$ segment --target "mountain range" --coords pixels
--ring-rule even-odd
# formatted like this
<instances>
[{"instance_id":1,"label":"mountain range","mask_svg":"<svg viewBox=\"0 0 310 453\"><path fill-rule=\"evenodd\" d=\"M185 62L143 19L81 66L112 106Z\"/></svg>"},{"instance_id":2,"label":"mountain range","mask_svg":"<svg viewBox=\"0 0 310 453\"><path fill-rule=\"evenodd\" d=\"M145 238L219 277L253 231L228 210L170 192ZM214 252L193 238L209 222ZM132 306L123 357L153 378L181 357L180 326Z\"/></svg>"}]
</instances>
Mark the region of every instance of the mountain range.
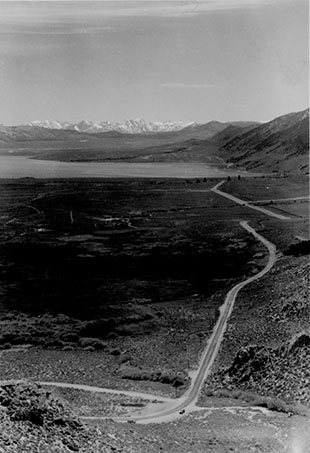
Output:
<instances>
[{"instance_id":1,"label":"mountain range","mask_svg":"<svg viewBox=\"0 0 310 453\"><path fill-rule=\"evenodd\" d=\"M149 123L143 120L128 120L124 123L103 122L95 123L84 121L73 123L50 121L35 121L26 125L16 126L0 126L0 153L13 153L26 154L35 158L68 161L102 161L113 160L163 162L188 162L192 161L216 164L220 162L258 171L269 171L293 173L308 173L309 163L309 108L300 112L290 113L276 118L266 123L249 122L227 122L211 121L205 124L161 122Z\"/></svg>"},{"instance_id":2,"label":"mountain range","mask_svg":"<svg viewBox=\"0 0 310 453\"><path fill-rule=\"evenodd\" d=\"M198 123L188 122L148 122L143 119L129 119L123 123L106 121L90 122L92 121L83 120L77 123L60 122L51 120L39 121L33 121L27 124L27 126L31 126L61 130L69 130L91 134L96 133L115 131L123 133L139 134L146 133L152 133L178 131L188 126L192 126Z\"/></svg>"},{"instance_id":3,"label":"mountain range","mask_svg":"<svg viewBox=\"0 0 310 453\"><path fill-rule=\"evenodd\" d=\"M161 137L160 141L172 140L173 142L192 138L201 139L207 139L224 130L230 125L234 125L238 124L239 130L247 130L261 123L249 122L227 123L216 121L211 121L205 124L201 124L194 122L189 123L173 122L147 122L141 118L134 120L127 120L123 123L107 122L92 122L84 120L78 123L59 122L54 120L34 121L24 125L14 126L6 126L0 125L0 141L43 140L59 140L63 141L72 140L78 140L96 138L119 137L119 135L128 136L156 136Z\"/></svg>"}]
</instances>

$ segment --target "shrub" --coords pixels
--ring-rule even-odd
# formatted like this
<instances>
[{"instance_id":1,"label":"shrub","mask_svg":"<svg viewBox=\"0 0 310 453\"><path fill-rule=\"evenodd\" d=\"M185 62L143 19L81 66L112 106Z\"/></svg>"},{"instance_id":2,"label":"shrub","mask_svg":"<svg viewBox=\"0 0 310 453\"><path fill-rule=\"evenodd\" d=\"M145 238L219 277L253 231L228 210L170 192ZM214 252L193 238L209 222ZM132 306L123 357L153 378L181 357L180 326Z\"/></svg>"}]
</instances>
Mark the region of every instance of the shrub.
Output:
<instances>
[{"instance_id":1,"label":"shrub","mask_svg":"<svg viewBox=\"0 0 310 453\"><path fill-rule=\"evenodd\" d=\"M254 397L253 395L253 399L248 401L249 402L254 406L263 407L267 407L267 405L265 397L259 396Z\"/></svg>"},{"instance_id":2,"label":"shrub","mask_svg":"<svg viewBox=\"0 0 310 453\"><path fill-rule=\"evenodd\" d=\"M63 347L62 350L65 351L71 351L75 349L73 345L67 345Z\"/></svg>"},{"instance_id":3,"label":"shrub","mask_svg":"<svg viewBox=\"0 0 310 453\"><path fill-rule=\"evenodd\" d=\"M239 399L241 395L241 391L239 390L235 390L231 391L231 397L234 399Z\"/></svg>"},{"instance_id":4,"label":"shrub","mask_svg":"<svg viewBox=\"0 0 310 453\"><path fill-rule=\"evenodd\" d=\"M253 406L267 408L268 410L280 412L296 414L296 415L309 416L310 414L310 409L305 406L301 404L288 404L283 400L279 398L275 397L261 396L248 391L235 390L231 391L225 389L221 389L216 391L212 391L212 389L206 389L206 396L230 397L244 401Z\"/></svg>"},{"instance_id":5,"label":"shrub","mask_svg":"<svg viewBox=\"0 0 310 453\"><path fill-rule=\"evenodd\" d=\"M181 376L178 376L174 378L172 382L173 387L178 388L181 386L183 386L185 383Z\"/></svg>"},{"instance_id":6,"label":"shrub","mask_svg":"<svg viewBox=\"0 0 310 453\"><path fill-rule=\"evenodd\" d=\"M153 370L143 369L136 367L128 365L123 365L121 368L122 379L126 379L157 382L160 382L164 384L171 384L176 388L185 384L187 380L187 376L180 374L176 374L167 370Z\"/></svg>"},{"instance_id":7,"label":"shrub","mask_svg":"<svg viewBox=\"0 0 310 453\"><path fill-rule=\"evenodd\" d=\"M18 334L15 334L11 332L7 332L2 335L1 334L0 340L0 344L10 343L11 344L16 344L16 340L20 338L19 337Z\"/></svg>"},{"instance_id":8,"label":"shrub","mask_svg":"<svg viewBox=\"0 0 310 453\"><path fill-rule=\"evenodd\" d=\"M306 255L310 254L310 240L304 240L296 244L292 244L284 251L284 255L290 255L297 256Z\"/></svg>"},{"instance_id":9,"label":"shrub","mask_svg":"<svg viewBox=\"0 0 310 453\"><path fill-rule=\"evenodd\" d=\"M56 323L59 324L59 323L64 324L72 324L76 322L76 319L71 318L68 316L61 313L57 315L56 319Z\"/></svg>"},{"instance_id":10,"label":"shrub","mask_svg":"<svg viewBox=\"0 0 310 453\"><path fill-rule=\"evenodd\" d=\"M119 363L122 364L128 362L130 362L132 359L131 355L128 353L124 353L126 354L121 354L121 355L119 359Z\"/></svg>"},{"instance_id":11,"label":"shrub","mask_svg":"<svg viewBox=\"0 0 310 453\"><path fill-rule=\"evenodd\" d=\"M11 348L11 344L7 342L5 343L1 345L0 344L0 349L10 349Z\"/></svg>"},{"instance_id":12,"label":"shrub","mask_svg":"<svg viewBox=\"0 0 310 453\"><path fill-rule=\"evenodd\" d=\"M205 395L208 397L210 397L214 395L214 393L213 389L209 388L208 387L205 391Z\"/></svg>"},{"instance_id":13,"label":"shrub","mask_svg":"<svg viewBox=\"0 0 310 453\"><path fill-rule=\"evenodd\" d=\"M253 392L245 391L240 391L240 395L239 398L247 402L253 402L254 400L258 398L263 398L258 395L254 394Z\"/></svg>"},{"instance_id":14,"label":"shrub","mask_svg":"<svg viewBox=\"0 0 310 453\"><path fill-rule=\"evenodd\" d=\"M47 348L56 348L58 347L63 348L65 345L66 344L62 341L58 339L51 339L44 342L43 346Z\"/></svg>"},{"instance_id":15,"label":"shrub","mask_svg":"<svg viewBox=\"0 0 310 453\"><path fill-rule=\"evenodd\" d=\"M88 347L90 346L94 348L94 349L101 350L105 349L107 347L106 343L101 340L97 338L86 337L82 337L79 341L79 345L84 348Z\"/></svg>"},{"instance_id":16,"label":"shrub","mask_svg":"<svg viewBox=\"0 0 310 453\"><path fill-rule=\"evenodd\" d=\"M287 407L285 402L277 398L273 398L269 397L265 399L267 400L266 401L267 407L270 411L271 410L279 412L285 412L287 411Z\"/></svg>"},{"instance_id":17,"label":"shrub","mask_svg":"<svg viewBox=\"0 0 310 453\"><path fill-rule=\"evenodd\" d=\"M231 394L232 393L228 390L224 389L220 389L216 391L215 390L214 396L218 397L229 398L230 398Z\"/></svg>"},{"instance_id":18,"label":"shrub","mask_svg":"<svg viewBox=\"0 0 310 453\"><path fill-rule=\"evenodd\" d=\"M107 337L109 333L113 330L116 324L116 320L114 318L102 319L88 321L84 326L82 330L81 329L81 334L90 337L94 337L103 338Z\"/></svg>"},{"instance_id":19,"label":"shrub","mask_svg":"<svg viewBox=\"0 0 310 453\"><path fill-rule=\"evenodd\" d=\"M115 338L113 335L119 336L117 335L124 336L130 336L134 335L138 332L139 326L136 324L131 324L129 325L125 325L117 327L115 332L110 332L112 333L108 334L108 338Z\"/></svg>"},{"instance_id":20,"label":"shrub","mask_svg":"<svg viewBox=\"0 0 310 453\"><path fill-rule=\"evenodd\" d=\"M107 336L108 339L114 339L118 337L118 334L115 332L110 332Z\"/></svg>"},{"instance_id":21,"label":"shrub","mask_svg":"<svg viewBox=\"0 0 310 453\"><path fill-rule=\"evenodd\" d=\"M293 408L292 412L295 414L301 415L303 416L310 417L310 408L307 407L302 404L298 403L297 404L293 406Z\"/></svg>"},{"instance_id":22,"label":"shrub","mask_svg":"<svg viewBox=\"0 0 310 453\"><path fill-rule=\"evenodd\" d=\"M111 349L110 351L110 355L117 356L121 355L121 351L119 349L115 348L116 349Z\"/></svg>"},{"instance_id":23,"label":"shrub","mask_svg":"<svg viewBox=\"0 0 310 453\"><path fill-rule=\"evenodd\" d=\"M61 339L64 341L73 342L78 342L79 340L79 335L77 333L73 332L66 332L61 335Z\"/></svg>"}]
</instances>

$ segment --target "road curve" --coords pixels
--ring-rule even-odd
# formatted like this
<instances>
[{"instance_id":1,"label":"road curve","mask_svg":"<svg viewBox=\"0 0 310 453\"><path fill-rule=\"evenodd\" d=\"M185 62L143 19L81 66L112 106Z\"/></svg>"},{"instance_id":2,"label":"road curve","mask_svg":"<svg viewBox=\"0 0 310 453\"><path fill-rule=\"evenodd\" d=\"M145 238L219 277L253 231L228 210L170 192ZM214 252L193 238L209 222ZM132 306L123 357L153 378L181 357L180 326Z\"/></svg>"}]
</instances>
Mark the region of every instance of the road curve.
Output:
<instances>
[{"instance_id":1,"label":"road curve","mask_svg":"<svg viewBox=\"0 0 310 453\"><path fill-rule=\"evenodd\" d=\"M265 275L273 266L276 260L276 247L264 237L257 233L255 229L249 226L247 221L241 221L240 225L250 233L258 240L263 243L268 250L269 254L268 262L263 270L234 286L227 294L224 302L220 309L220 315L201 357L198 369L191 374L191 384L189 388L182 397L175 399L165 398L160 396L144 393L131 391L111 389L80 384L41 381L37 384L48 386L55 386L65 388L70 388L99 393L106 393L121 394L133 397L143 398L152 401L157 401L161 403L157 408L146 408L148 413L143 412L129 417L115 418L116 421L124 421L133 420L140 423L158 423L171 421L179 417L186 411L187 413L196 410L195 405L199 397L200 392L204 382L210 371L220 347L226 328L227 323L233 308L235 300L239 292L242 288ZM80 417L83 419L102 420L107 417L95 417ZM16 380L16 383L22 381Z\"/></svg>"},{"instance_id":2,"label":"road curve","mask_svg":"<svg viewBox=\"0 0 310 453\"><path fill-rule=\"evenodd\" d=\"M204 381L209 374L222 342L228 320L232 312L236 297L241 289L254 281L259 279L269 272L276 260L276 247L269 241L258 233L249 225L247 221L241 221L240 225L251 234L267 248L269 253L268 261L263 270L234 286L227 294L224 302L220 309L220 315L201 357L198 369L191 374L191 384L189 388L182 397L176 399L166 398L154 395L138 392L117 390L79 384L64 383L56 382L38 382L39 384L67 388L73 388L93 392L97 392L119 394L142 398L163 403L154 409L145 408L149 413L142 412L129 417L115 418L118 421L124 421L133 420L140 423L158 423L171 421L181 416L185 411L187 413L195 410L195 405L199 397ZM273 217L283 220L289 220L290 218L251 204L238 198L221 191L219 187L226 181L222 181L210 190L235 202L242 205L256 210ZM86 419L99 420L106 419L106 417L80 417Z\"/></svg>"},{"instance_id":3,"label":"road curve","mask_svg":"<svg viewBox=\"0 0 310 453\"><path fill-rule=\"evenodd\" d=\"M169 402L174 400L171 398L156 395L147 393L132 391L114 389L104 388L100 387L81 384L68 383L47 381L36 381L37 384L45 386L50 386L54 387L67 388L81 390L96 393L106 393L119 395L123 395L134 398L139 398L152 401L163 402Z\"/></svg>"},{"instance_id":4,"label":"road curve","mask_svg":"<svg viewBox=\"0 0 310 453\"><path fill-rule=\"evenodd\" d=\"M222 191L223 190L219 190L219 187L223 185L225 181L223 179L221 182L217 184L213 187L210 190L217 194L222 196L233 201L242 206L256 210L265 214L269 216L274 217L281 220L291 220L291 217L285 216L274 212L259 206L254 205L250 203L239 198Z\"/></svg>"},{"instance_id":5,"label":"road curve","mask_svg":"<svg viewBox=\"0 0 310 453\"><path fill-rule=\"evenodd\" d=\"M126 396L134 398L140 398L142 399L160 403L174 401L172 398L165 397L157 395L141 392L122 390L106 388L95 386L80 384L59 382L47 381L35 381L36 384L43 386L49 386L54 387L74 389L96 393L105 393ZM11 384L15 384L24 383L26 379L11 379L7 380L0 380L0 386Z\"/></svg>"},{"instance_id":6,"label":"road curve","mask_svg":"<svg viewBox=\"0 0 310 453\"><path fill-rule=\"evenodd\" d=\"M241 221L240 225L250 233L258 240L263 243L268 250L269 254L268 262L263 270L240 283L234 286L227 294L224 302L220 309L220 315L201 357L198 369L191 374L192 381L190 387L182 397L175 400L171 400L156 410L158 412L142 413L128 417L116 418L117 421L124 421L133 420L140 423L158 423L171 421L181 416L180 413L189 412L195 410L195 405L199 397L200 392L204 382L210 371L220 347L226 328L227 323L233 308L236 297L240 290L250 283L263 277L273 266L276 260L276 247L264 237L257 233L255 229L249 226L247 221ZM105 417L90 417L95 420L103 419Z\"/></svg>"}]
</instances>

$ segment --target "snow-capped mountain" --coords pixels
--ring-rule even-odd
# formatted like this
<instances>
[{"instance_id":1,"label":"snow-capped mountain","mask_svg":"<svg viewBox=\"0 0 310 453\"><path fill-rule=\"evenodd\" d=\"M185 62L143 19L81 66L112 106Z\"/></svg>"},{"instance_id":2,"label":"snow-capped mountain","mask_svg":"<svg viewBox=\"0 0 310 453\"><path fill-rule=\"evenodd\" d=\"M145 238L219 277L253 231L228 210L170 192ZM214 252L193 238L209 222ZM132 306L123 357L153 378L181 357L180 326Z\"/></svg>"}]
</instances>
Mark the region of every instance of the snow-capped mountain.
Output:
<instances>
[{"instance_id":1,"label":"snow-capped mountain","mask_svg":"<svg viewBox=\"0 0 310 453\"><path fill-rule=\"evenodd\" d=\"M186 127L195 125L198 123L188 122L189 123L181 122L148 122L142 119L134 119L130 120L126 120L124 123L105 121L93 122L84 120L77 123L60 122L52 120L38 121L33 121L27 124L27 126L33 126L51 129L66 130L73 130L86 133L96 133L113 131L117 131L121 133L140 134L178 131Z\"/></svg>"},{"instance_id":2,"label":"snow-capped mountain","mask_svg":"<svg viewBox=\"0 0 310 453\"><path fill-rule=\"evenodd\" d=\"M71 128L71 124L67 122L60 122L52 120L46 120L44 121L34 121L27 123L27 126L44 127L44 128L53 129L69 129Z\"/></svg>"}]
</instances>

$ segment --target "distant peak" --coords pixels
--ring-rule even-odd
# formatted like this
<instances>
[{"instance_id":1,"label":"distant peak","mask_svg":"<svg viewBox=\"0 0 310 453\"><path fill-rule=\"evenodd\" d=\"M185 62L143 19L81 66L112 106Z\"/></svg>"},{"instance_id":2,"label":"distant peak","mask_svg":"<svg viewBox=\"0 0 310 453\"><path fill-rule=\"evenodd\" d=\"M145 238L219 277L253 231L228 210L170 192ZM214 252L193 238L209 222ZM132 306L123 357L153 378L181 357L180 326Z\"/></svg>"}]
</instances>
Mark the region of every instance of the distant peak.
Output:
<instances>
[{"instance_id":1,"label":"distant peak","mask_svg":"<svg viewBox=\"0 0 310 453\"><path fill-rule=\"evenodd\" d=\"M123 133L139 134L140 133L171 132L180 130L191 125L195 125L198 123L190 122L173 122L169 121L159 122L160 121L148 122L141 118L137 118L133 119L127 119L122 123L107 121L96 121L82 120L76 123L60 122L61 121L47 120L42 121L37 120L27 123L27 126L32 126L53 129L60 129L73 130L85 133L94 133L115 131Z\"/></svg>"}]
</instances>

